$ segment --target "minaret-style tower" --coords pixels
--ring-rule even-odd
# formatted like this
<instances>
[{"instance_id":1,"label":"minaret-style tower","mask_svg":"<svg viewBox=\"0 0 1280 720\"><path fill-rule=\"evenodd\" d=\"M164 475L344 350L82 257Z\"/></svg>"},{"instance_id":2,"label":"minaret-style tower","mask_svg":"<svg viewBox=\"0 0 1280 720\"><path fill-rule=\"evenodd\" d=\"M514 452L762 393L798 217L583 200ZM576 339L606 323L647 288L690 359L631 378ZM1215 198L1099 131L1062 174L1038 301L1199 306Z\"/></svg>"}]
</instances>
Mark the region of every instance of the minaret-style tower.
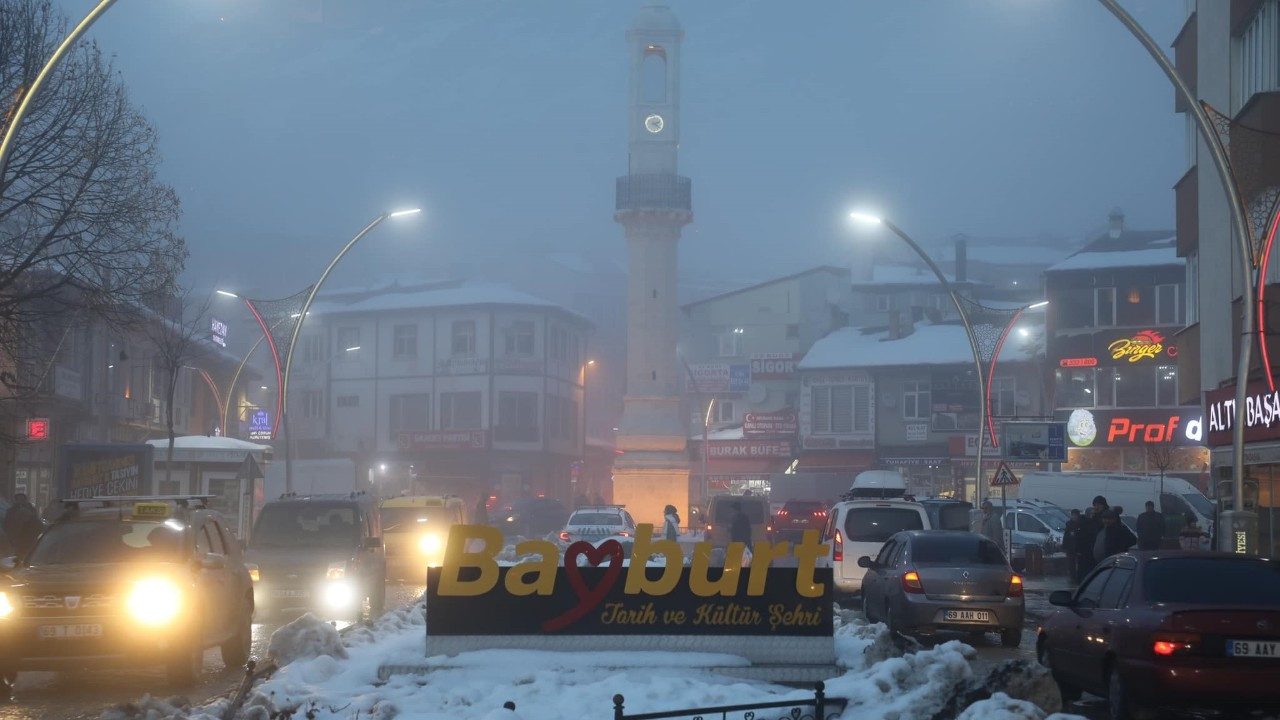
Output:
<instances>
[{"instance_id":1,"label":"minaret-style tower","mask_svg":"<svg viewBox=\"0 0 1280 720\"><path fill-rule=\"evenodd\" d=\"M616 180L616 221L623 225L629 252L627 360L624 412L617 438L620 454L614 464L614 502L625 503L638 522L651 522L660 528L665 504L673 504L688 518L689 482L686 423L682 417L680 364L678 358L677 257L681 228L692 220L690 180L676 174L679 137L679 60L683 30L667 6L653 2L644 5L627 32L630 61L628 134L629 144L628 174Z\"/></svg>"}]
</instances>

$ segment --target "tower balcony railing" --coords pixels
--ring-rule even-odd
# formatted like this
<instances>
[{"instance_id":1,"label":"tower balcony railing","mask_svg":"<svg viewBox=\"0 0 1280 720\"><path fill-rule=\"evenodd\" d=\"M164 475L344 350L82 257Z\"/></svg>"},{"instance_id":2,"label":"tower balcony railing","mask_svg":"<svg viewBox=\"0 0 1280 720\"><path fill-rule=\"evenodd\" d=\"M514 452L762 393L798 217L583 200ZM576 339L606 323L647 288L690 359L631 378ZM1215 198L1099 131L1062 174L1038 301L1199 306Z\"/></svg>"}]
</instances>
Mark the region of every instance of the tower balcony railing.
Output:
<instances>
[{"instance_id":1,"label":"tower balcony railing","mask_svg":"<svg viewBox=\"0 0 1280 720\"><path fill-rule=\"evenodd\" d=\"M667 173L653 173L651 174L634 174L617 178L616 184L616 211L658 210L691 212L691 182L689 178Z\"/></svg>"}]
</instances>

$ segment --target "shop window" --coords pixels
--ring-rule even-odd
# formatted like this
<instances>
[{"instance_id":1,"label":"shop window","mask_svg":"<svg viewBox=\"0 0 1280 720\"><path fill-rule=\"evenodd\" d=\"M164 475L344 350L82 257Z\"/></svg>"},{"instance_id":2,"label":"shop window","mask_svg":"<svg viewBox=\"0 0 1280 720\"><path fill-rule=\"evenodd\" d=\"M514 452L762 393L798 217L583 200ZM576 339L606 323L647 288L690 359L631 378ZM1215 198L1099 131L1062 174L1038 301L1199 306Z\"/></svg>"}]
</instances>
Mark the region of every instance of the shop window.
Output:
<instances>
[{"instance_id":1,"label":"shop window","mask_svg":"<svg viewBox=\"0 0 1280 720\"><path fill-rule=\"evenodd\" d=\"M1178 383L1176 366L1158 366L1156 370L1157 406L1178 406Z\"/></svg>"},{"instance_id":2,"label":"shop window","mask_svg":"<svg viewBox=\"0 0 1280 720\"><path fill-rule=\"evenodd\" d=\"M1072 369L1060 369L1056 371L1056 402L1059 407L1068 408L1084 407L1089 408L1095 406L1094 390L1094 373L1092 368L1076 368Z\"/></svg>"},{"instance_id":3,"label":"shop window","mask_svg":"<svg viewBox=\"0 0 1280 720\"><path fill-rule=\"evenodd\" d=\"M1154 405L1156 398L1156 376L1154 367L1120 366L1115 369L1115 384L1116 406L1121 407L1149 407Z\"/></svg>"}]
</instances>

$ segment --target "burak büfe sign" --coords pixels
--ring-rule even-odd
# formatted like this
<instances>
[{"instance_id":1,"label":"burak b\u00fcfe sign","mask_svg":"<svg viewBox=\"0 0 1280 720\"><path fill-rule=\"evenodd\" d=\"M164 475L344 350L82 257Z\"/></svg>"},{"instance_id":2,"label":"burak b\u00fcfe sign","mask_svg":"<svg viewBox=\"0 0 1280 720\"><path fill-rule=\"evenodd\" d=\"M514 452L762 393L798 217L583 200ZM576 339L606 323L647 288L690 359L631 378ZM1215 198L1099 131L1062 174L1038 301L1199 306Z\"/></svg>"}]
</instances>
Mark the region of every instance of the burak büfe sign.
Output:
<instances>
[{"instance_id":1,"label":"burak b\u00fcfe sign","mask_svg":"<svg viewBox=\"0 0 1280 720\"><path fill-rule=\"evenodd\" d=\"M685 566L681 547L673 541L652 539L652 525L638 525L629 559L618 540L608 540L597 546L582 540L567 547L562 565L558 546L546 540L527 540L516 545L517 554L534 558L513 566L499 566L496 556L504 544L500 532L494 527L458 525L451 529L442 567L429 569L427 593L428 636L706 635L831 637L833 633L832 570L816 567L816 560L827 552L815 531L806 532L800 544L755 542L750 567L741 568L744 545L731 542L726 550L725 568L711 565L712 543L697 543L690 566ZM770 560L795 555L797 567L771 567ZM646 567L649 557L656 555L666 558L666 566Z\"/></svg>"}]
</instances>

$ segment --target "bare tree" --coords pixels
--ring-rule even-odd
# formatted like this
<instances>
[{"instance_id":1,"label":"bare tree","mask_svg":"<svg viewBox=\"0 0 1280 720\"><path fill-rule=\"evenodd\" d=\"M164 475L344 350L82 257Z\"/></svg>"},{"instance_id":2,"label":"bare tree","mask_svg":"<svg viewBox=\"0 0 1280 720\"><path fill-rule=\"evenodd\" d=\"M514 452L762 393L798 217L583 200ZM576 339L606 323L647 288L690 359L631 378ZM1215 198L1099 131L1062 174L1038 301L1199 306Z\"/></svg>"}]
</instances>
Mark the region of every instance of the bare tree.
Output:
<instances>
[{"instance_id":1,"label":"bare tree","mask_svg":"<svg viewBox=\"0 0 1280 720\"><path fill-rule=\"evenodd\" d=\"M213 351L210 335L209 313L211 302L207 299L199 303L192 302L188 291L174 299L171 312L152 315L142 325L153 349L153 364L162 379L165 405L164 419L167 432L168 445L164 480L166 484L171 480L173 451L176 439L175 426L175 405L178 383L183 372L192 372L203 357Z\"/></svg>"},{"instance_id":2,"label":"bare tree","mask_svg":"<svg viewBox=\"0 0 1280 720\"><path fill-rule=\"evenodd\" d=\"M7 171L0 179L0 384L11 396L36 392L40 359L48 360L45 327L99 319L114 320L141 307L152 307L175 294L176 279L188 256L185 241L174 232L181 208L175 191L155 178L158 161L155 130L130 101L123 83L95 44L84 43L70 51L33 103L15 140ZM5 0L0 5L0 124L5 122L67 31L67 19L52 8L49 0Z\"/></svg>"},{"instance_id":3,"label":"bare tree","mask_svg":"<svg viewBox=\"0 0 1280 720\"><path fill-rule=\"evenodd\" d=\"M1160 495L1164 494L1164 478L1166 470L1170 467L1174 459L1176 450L1171 441L1160 443L1148 443L1145 447L1148 465L1158 468L1160 472Z\"/></svg>"}]
</instances>

